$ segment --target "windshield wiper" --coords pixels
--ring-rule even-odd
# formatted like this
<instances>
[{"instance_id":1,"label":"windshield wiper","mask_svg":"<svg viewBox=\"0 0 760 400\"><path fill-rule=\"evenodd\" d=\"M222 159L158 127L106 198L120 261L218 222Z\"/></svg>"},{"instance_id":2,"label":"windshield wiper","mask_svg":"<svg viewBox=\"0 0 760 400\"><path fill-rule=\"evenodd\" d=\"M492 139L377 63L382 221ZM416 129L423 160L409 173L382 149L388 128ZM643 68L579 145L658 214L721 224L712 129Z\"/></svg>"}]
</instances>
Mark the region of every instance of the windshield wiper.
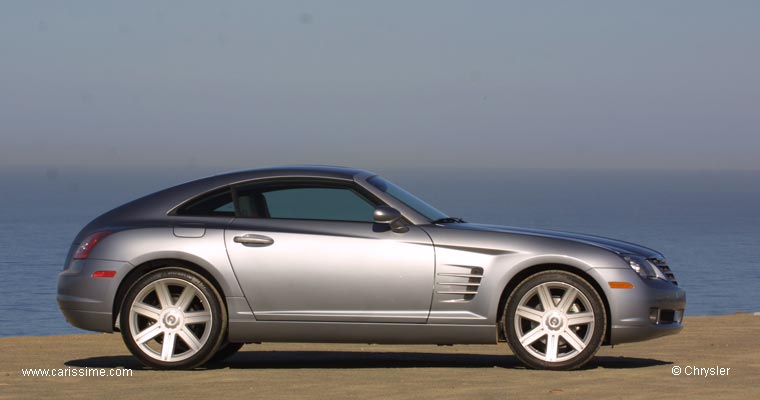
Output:
<instances>
[{"instance_id":1,"label":"windshield wiper","mask_svg":"<svg viewBox=\"0 0 760 400\"><path fill-rule=\"evenodd\" d=\"M467 222L462 219L463 218L453 217L445 217L433 221L432 223L434 224L455 223L464 223Z\"/></svg>"}]
</instances>

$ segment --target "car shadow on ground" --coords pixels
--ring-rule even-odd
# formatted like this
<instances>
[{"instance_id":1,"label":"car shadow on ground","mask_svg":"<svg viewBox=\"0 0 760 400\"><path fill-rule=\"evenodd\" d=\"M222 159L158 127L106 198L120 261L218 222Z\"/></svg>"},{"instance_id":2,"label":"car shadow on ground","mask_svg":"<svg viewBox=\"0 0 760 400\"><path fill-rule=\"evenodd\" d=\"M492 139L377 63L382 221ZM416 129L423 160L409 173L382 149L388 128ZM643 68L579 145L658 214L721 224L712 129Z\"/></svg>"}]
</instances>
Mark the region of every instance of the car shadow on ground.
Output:
<instances>
[{"instance_id":1,"label":"car shadow on ground","mask_svg":"<svg viewBox=\"0 0 760 400\"><path fill-rule=\"evenodd\" d=\"M203 369L328 369L401 368L489 368L526 369L514 355L499 355L460 353L385 352L322 351L242 351L224 361L208 365ZM587 370L599 368L614 369L627 369L651 367L672 364L672 362L645 358L598 356L581 369ZM114 368L121 367L135 370L146 369L132 356L102 356L68 361L64 365L75 367L104 368Z\"/></svg>"}]
</instances>

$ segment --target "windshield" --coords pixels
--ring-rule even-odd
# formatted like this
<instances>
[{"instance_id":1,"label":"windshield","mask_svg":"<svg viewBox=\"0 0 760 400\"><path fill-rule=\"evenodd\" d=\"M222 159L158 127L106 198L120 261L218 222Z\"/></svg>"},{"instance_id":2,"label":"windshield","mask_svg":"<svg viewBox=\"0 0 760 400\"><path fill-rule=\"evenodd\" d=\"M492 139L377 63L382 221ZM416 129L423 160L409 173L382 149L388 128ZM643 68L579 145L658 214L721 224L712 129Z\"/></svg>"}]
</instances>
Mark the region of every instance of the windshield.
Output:
<instances>
[{"instance_id":1,"label":"windshield","mask_svg":"<svg viewBox=\"0 0 760 400\"><path fill-rule=\"evenodd\" d=\"M400 187L378 175L368 178L366 181L376 188L405 204L407 206L432 221L440 220L447 217L447 215Z\"/></svg>"}]
</instances>

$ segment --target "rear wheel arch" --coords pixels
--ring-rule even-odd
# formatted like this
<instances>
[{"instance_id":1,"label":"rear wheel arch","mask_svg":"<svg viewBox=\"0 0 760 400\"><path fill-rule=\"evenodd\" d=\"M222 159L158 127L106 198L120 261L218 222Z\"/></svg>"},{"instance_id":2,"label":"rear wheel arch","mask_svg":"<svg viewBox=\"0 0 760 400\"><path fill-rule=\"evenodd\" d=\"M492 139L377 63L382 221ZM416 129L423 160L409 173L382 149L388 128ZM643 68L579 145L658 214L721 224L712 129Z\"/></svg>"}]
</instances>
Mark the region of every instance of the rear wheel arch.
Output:
<instances>
[{"instance_id":1,"label":"rear wheel arch","mask_svg":"<svg viewBox=\"0 0 760 400\"><path fill-rule=\"evenodd\" d=\"M604 306L607 323L605 337L602 344L609 344L611 332L611 308L608 300L606 294L599 283L589 274L579 268L565 264L551 263L546 264L539 264L528 267L522 270L512 277L503 289L499 300L496 318L497 323L498 337L500 341L506 341L506 335L503 329L503 316L507 301L512 292L524 281L534 275L545 271L556 270L567 272L575 275L587 282L594 288L599 296L602 300Z\"/></svg>"},{"instance_id":2,"label":"rear wheel arch","mask_svg":"<svg viewBox=\"0 0 760 400\"><path fill-rule=\"evenodd\" d=\"M134 284L143 276L153 271L163 268L172 267L185 269L196 273L202 276L211 283L218 292L222 300L223 306L227 309L226 297L223 289L215 277L209 271L195 263L179 259L158 259L147 261L140 264L128 272L124 279L121 282L114 298L112 313L112 323L115 332L118 320L118 316L127 294Z\"/></svg>"}]
</instances>

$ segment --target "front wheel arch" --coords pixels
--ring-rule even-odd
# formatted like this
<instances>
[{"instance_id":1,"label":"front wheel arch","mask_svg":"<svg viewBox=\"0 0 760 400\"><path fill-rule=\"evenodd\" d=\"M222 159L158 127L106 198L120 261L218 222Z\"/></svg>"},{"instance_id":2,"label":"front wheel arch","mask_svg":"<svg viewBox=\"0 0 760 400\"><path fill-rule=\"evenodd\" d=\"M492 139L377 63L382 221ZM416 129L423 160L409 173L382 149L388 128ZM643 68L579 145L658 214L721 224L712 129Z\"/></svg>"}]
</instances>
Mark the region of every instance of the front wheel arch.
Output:
<instances>
[{"instance_id":1,"label":"front wheel arch","mask_svg":"<svg viewBox=\"0 0 760 400\"><path fill-rule=\"evenodd\" d=\"M598 282L590 275L579 268L563 264L538 264L524 269L511 278L503 290L499 300L496 318L497 318L497 330L499 341L506 341L506 333L503 329L503 315L507 300L516 287L525 280L538 273L551 270L559 270L574 274L581 278L591 285L597 292L603 303L606 316L607 324L603 341L603 345L609 344L611 336L611 309L606 294Z\"/></svg>"}]
</instances>

